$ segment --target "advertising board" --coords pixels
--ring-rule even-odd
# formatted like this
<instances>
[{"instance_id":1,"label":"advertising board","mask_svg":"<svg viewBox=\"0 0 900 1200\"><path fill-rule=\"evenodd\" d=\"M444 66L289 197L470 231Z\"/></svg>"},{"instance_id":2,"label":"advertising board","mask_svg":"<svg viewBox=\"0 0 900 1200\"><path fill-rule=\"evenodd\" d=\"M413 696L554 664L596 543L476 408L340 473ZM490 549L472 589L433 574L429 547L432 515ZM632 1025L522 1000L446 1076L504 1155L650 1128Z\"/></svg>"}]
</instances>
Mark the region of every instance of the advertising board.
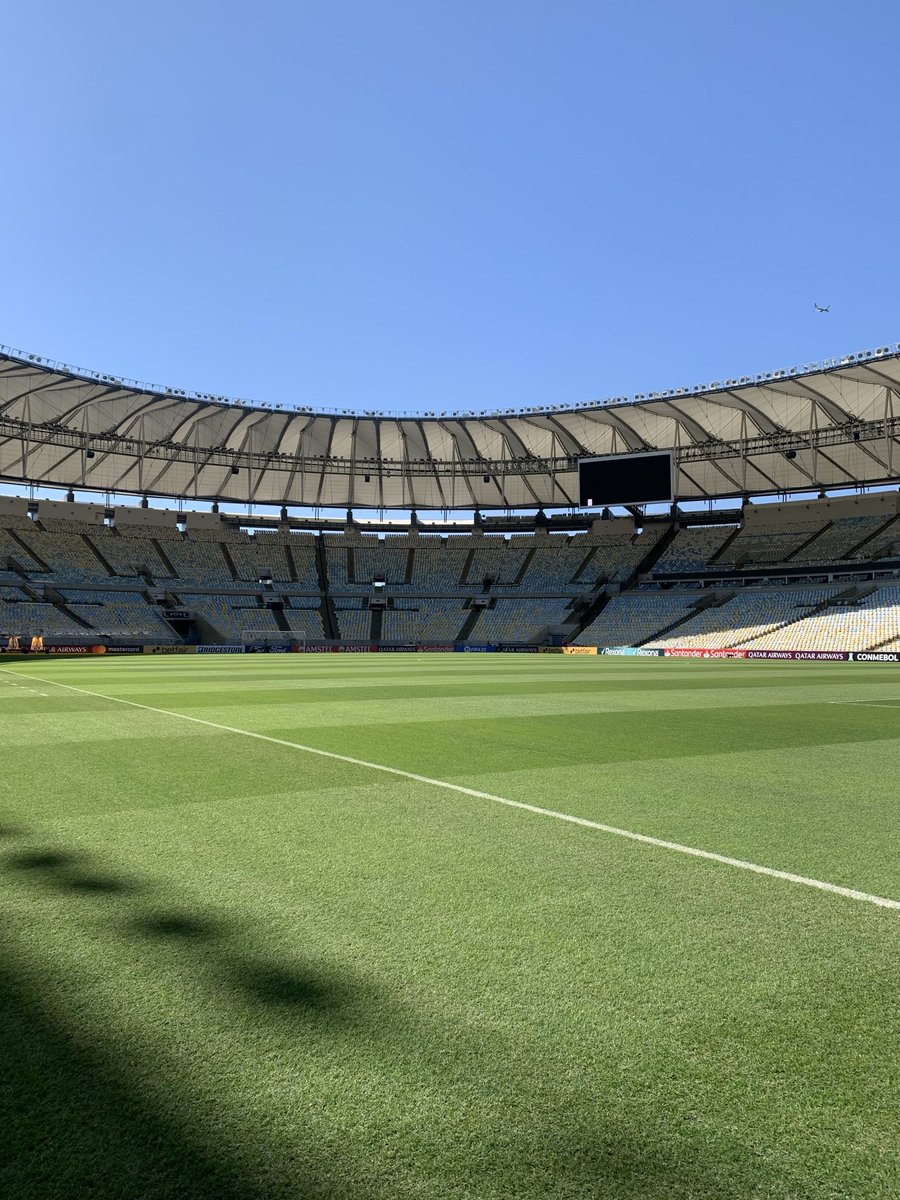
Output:
<instances>
[{"instance_id":1,"label":"advertising board","mask_svg":"<svg viewBox=\"0 0 900 1200\"><path fill-rule=\"evenodd\" d=\"M749 652L741 649L714 649L692 648L676 648L665 648L663 654L667 657L680 657L708 659L713 658L746 658Z\"/></svg>"},{"instance_id":2,"label":"advertising board","mask_svg":"<svg viewBox=\"0 0 900 1200\"><path fill-rule=\"evenodd\" d=\"M803 660L826 661L847 661L853 656L847 652L837 651L784 651L748 650L745 655L749 659L774 659L798 661Z\"/></svg>"}]
</instances>

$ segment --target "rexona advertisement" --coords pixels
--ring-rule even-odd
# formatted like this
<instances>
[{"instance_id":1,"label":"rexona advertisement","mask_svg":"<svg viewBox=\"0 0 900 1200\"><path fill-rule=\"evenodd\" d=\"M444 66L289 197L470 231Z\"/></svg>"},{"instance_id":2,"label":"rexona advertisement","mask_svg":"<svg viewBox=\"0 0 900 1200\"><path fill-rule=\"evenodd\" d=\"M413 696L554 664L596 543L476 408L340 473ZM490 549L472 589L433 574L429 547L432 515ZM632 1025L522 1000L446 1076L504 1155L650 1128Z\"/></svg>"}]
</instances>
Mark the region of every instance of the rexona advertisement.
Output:
<instances>
[{"instance_id":1,"label":"rexona advertisement","mask_svg":"<svg viewBox=\"0 0 900 1200\"><path fill-rule=\"evenodd\" d=\"M664 651L660 649L647 649L640 647L606 647L598 652L603 655L624 656L656 657L664 655Z\"/></svg>"}]
</instances>

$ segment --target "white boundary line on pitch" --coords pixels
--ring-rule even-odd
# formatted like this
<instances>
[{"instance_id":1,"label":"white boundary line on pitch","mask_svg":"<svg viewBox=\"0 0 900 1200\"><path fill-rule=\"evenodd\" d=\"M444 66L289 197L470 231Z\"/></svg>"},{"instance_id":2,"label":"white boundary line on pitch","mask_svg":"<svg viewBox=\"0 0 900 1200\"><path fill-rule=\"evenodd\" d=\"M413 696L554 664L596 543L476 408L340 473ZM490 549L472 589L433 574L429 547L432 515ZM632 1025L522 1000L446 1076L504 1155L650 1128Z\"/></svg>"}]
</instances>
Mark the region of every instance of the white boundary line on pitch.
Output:
<instances>
[{"instance_id":1,"label":"white boundary line on pitch","mask_svg":"<svg viewBox=\"0 0 900 1200\"><path fill-rule=\"evenodd\" d=\"M194 716L156 707L35 676L25 675L7 668L0 668L4 673L62 688L78 693L198 724L218 730L256 739L330 759L366 768L442 789L624 838L639 843L718 863L889 909L900 910L900 900L883 897L838 885L623 829L577 816L511 799L400 769L252 731L230 726Z\"/></svg>"},{"instance_id":2,"label":"white boundary line on pitch","mask_svg":"<svg viewBox=\"0 0 900 1200\"><path fill-rule=\"evenodd\" d=\"M900 698L891 703L889 698L882 697L877 700L862 700L858 699L852 700L831 700L827 703L842 705L865 705L871 707L880 707L896 709L900 709Z\"/></svg>"}]
</instances>

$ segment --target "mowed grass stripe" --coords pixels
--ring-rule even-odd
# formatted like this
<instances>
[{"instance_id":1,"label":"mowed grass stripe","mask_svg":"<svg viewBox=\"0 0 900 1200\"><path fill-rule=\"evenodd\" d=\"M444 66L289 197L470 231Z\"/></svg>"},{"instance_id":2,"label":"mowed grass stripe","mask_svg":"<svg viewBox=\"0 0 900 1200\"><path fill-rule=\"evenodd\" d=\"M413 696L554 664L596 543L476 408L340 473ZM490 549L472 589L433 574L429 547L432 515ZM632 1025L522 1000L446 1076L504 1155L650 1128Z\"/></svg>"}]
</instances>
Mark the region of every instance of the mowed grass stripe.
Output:
<instances>
[{"instance_id":1,"label":"mowed grass stripe","mask_svg":"<svg viewBox=\"0 0 900 1200\"><path fill-rule=\"evenodd\" d=\"M621 841L391 776L55 688L52 719L24 698L5 775L14 788L0 809L0 901L11 917L0 932L0 1054L7 1068L0 1091L0 1192L12 1200L63 1200L86 1192L110 1200L262 1200L574 1200L728 1200L750 1196L781 1200L888 1200L896 1195L896 991L900 930L897 913L669 853L628 852ZM782 830L776 807L794 779L809 791L808 835L822 833L821 807L840 805L857 855L879 834L888 846L897 821L867 805L875 794L888 801L894 741L783 749L487 772L488 757L463 784L563 809L566 791L588 798L590 787L645 807L639 830L703 806L719 851L741 811L763 803L773 849ZM222 695L261 693L268 680L244 681L237 664L197 659L189 672L141 669L149 691L169 685L173 709L193 678L223 678ZM45 675L112 692L121 662L41 663ZM95 735L87 760L54 753L67 710ZM315 707L279 705L277 719L301 740ZM679 714L648 712L640 718L647 740ZM102 746L108 732L116 786L105 786ZM804 846L800 805L783 845ZM272 656L270 680L285 680L299 669ZM111 736L128 730L153 736L128 743ZM572 712L594 690L573 689ZM384 700L380 722L404 707ZM253 704L253 725L274 715ZM344 705L361 716L378 704Z\"/></svg>"},{"instance_id":2,"label":"mowed grass stripe","mask_svg":"<svg viewBox=\"0 0 900 1200\"><path fill-rule=\"evenodd\" d=\"M697 848L635 832L569 814L463 786L458 784L379 763L232 726L212 722L196 716L158 708L130 700L107 695L68 684L55 685L98 699L113 701L139 709L215 728L225 732L259 740L322 757L465 795L627 839L637 843L671 851L830 893L885 908L900 910L900 900L880 896ZM45 683L55 683L45 679Z\"/></svg>"}]
</instances>

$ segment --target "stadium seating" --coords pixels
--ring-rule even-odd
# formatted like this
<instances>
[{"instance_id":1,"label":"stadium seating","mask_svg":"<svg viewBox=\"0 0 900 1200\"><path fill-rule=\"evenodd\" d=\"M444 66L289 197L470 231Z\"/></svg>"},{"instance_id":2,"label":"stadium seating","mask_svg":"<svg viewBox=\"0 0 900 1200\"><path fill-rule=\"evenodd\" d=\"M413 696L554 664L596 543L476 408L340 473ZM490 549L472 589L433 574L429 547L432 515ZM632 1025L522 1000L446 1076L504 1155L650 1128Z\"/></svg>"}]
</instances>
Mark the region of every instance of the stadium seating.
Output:
<instances>
[{"instance_id":1,"label":"stadium seating","mask_svg":"<svg viewBox=\"0 0 900 1200\"><path fill-rule=\"evenodd\" d=\"M810 609L823 603L840 589L832 587L812 588L784 588L776 589L745 589L722 604L710 607L685 621L666 635L646 642L648 647L663 648L667 647L730 648L742 646L783 625L807 616Z\"/></svg>"},{"instance_id":2,"label":"stadium seating","mask_svg":"<svg viewBox=\"0 0 900 1200\"><path fill-rule=\"evenodd\" d=\"M799 521L770 525L754 525L743 528L715 561L717 567L732 567L784 563L809 540L822 531L824 524L822 518L808 521Z\"/></svg>"},{"instance_id":3,"label":"stadium seating","mask_svg":"<svg viewBox=\"0 0 900 1200\"><path fill-rule=\"evenodd\" d=\"M424 643L439 644L452 644L470 612L463 607L463 599L431 598L425 597L403 601L403 607L386 610L383 615L382 640L410 644Z\"/></svg>"},{"instance_id":4,"label":"stadium seating","mask_svg":"<svg viewBox=\"0 0 900 1200\"><path fill-rule=\"evenodd\" d=\"M678 531L670 544L658 560L653 569L653 575L684 573L704 570L713 556L738 527L734 525L684 527Z\"/></svg>"},{"instance_id":5,"label":"stadium seating","mask_svg":"<svg viewBox=\"0 0 900 1200\"><path fill-rule=\"evenodd\" d=\"M832 605L821 612L743 643L749 649L784 650L863 650L886 644L891 645L900 638L900 587L883 587L857 601Z\"/></svg>"},{"instance_id":6,"label":"stadium seating","mask_svg":"<svg viewBox=\"0 0 900 1200\"><path fill-rule=\"evenodd\" d=\"M620 646L636 646L677 620L687 616L695 604L703 597L703 593L695 591L669 591L665 592L642 589L636 592L628 593L613 598L575 640L579 645Z\"/></svg>"},{"instance_id":7,"label":"stadium seating","mask_svg":"<svg viewBox=\"0 0 900 1200\"><path fill-rule=\"evenodd\" d=\"M858 544L875 533L885 522L883 516L856 516L839 518L824 528L814 540L796 553L792 561L814 563L835 563L846 559Z\"/></svg>"},{"instance_id":8,"label":"stadium seating","mask_svg":"<svg viewBox=\"0 0 900 1200\"><path fill-rule=\"evenodd\" d=\"M576 628L574 613L607 602L575 639L578 644L823 649L866 649L900 639L891 556L900 553L900 520L884 500L871 501L859 515L853 499L836 508L813 504L748 508L744 525L690 525L674 531L661 519L638 531L632 518L597 520L579 530L495 532L485 525L468 532L433 533L426 527L381 536L349 525L340 533L289 530L285 525L251 530L201 514L126 514L120 524L95 507L91 520L52 515L9 513L0 518L0 615L4 630L68 639L177 640L179 635L162 614L163 607L184 608L197 623L192 635L212 640L322 640L327 635L349 641L426 642L445 644L463 637L473 642L535 642L564 627L569 637ZM760 586L741 586L751 567L781 568L787 562L797 580L778 587L780 570L763 573ZM374 616L367 604L375 581L384 581L385 610ZM698 590L689 575L712 571L719 594ZM869 596L847 591L854 579L869 586ZM475 596L485 596L486 606L469 607ZM654 559L661 538L667 538L662 555ZM647 584L647 570L663 583Z\"/></svg>"},{"instance_id":9,"label":"stadium seating","mask_svg":"<svg viewBox=\"0 0 900 1200\"><path fill-rule=\"evenodd\" d=\"M531 643L545 639L547 627L563 623L571 603L567 597L541 597L543 598L498 599L494 608L485 609L473 628L469 640L488 643Z\"/></svg>"}]
</instances>

